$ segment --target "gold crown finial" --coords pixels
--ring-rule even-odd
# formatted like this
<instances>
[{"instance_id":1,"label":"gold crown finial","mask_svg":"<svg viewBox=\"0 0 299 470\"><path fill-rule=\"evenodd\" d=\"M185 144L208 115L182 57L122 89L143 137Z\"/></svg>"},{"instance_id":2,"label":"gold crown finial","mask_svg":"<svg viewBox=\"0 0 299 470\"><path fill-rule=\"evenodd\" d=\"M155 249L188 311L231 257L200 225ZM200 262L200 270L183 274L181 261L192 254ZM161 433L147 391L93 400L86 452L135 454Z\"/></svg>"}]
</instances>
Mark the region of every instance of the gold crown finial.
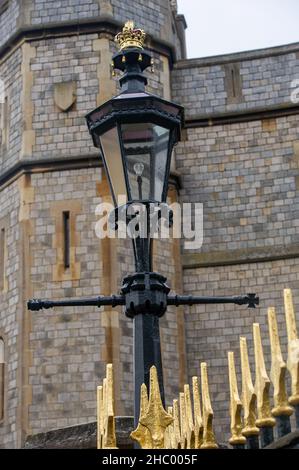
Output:
<instances>
[{"instance_id":1,"label":"gold crown finial","mask_svg":"<svg viewBox=\"0 0 299 470\"><path fill-rule=\"evenodd\" d=\"M115 41L119 46L120 50L128 48L136 48L143 49L144 44L145 40L146 34L143 30L138 28L134 28L134 21L127 21L124 26L122 32L119 32L115 37Z\"/></svg>"}]
</instances>

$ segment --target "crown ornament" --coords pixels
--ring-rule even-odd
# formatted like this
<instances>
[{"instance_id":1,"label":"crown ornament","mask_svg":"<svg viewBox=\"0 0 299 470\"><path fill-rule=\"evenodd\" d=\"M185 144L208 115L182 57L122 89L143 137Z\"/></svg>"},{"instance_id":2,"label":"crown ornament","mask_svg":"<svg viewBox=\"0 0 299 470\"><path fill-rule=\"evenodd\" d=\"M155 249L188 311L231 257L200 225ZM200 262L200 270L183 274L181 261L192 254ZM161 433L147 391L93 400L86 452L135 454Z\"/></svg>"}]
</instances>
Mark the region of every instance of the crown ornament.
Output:
<instances>
[{"instance_id":1,"label":"crown ornament","mask_svg":"<svg viewBox=\"0 0 299 470\"><path fill-rule=\"evenodd\" d=\"M145 40L146 34L143 30L138 28L134 28L134 21L127 21L124 26L122 32L119 32L115 37L115 42L119 45L119 49L122 50L129 48L136 48L143 49L144 44Z\"/></svg>"}]
</instances>

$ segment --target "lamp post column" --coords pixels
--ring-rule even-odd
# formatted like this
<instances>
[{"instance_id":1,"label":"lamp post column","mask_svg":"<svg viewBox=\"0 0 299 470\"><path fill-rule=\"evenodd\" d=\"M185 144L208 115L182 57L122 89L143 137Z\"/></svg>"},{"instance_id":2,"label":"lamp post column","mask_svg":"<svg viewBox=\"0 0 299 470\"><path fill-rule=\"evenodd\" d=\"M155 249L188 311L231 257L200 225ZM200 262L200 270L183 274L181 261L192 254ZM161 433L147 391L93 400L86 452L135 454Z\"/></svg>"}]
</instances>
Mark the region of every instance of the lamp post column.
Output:
<instances>
[{"instance_id":1,"label":"lamp post column","mask_svg":"<svg viewBox=\"0 0 299 470\"><path fill-rule=\"evenodd\" d=\"M140 394L141 386L144 382L149 392L150 367L156 366L161 396L164 407L165 405L162 364L161 345L160 338L159 317L153 313L149 313L145 308L143 313L136 315L133 320L133 334L134 388L134 422L136 427L138 425L140 408ZM135 241L135 264L137 273L148 273L152 271L152 242L148 233L148 238L137 238Z\"/></svg>"}]
</instances>

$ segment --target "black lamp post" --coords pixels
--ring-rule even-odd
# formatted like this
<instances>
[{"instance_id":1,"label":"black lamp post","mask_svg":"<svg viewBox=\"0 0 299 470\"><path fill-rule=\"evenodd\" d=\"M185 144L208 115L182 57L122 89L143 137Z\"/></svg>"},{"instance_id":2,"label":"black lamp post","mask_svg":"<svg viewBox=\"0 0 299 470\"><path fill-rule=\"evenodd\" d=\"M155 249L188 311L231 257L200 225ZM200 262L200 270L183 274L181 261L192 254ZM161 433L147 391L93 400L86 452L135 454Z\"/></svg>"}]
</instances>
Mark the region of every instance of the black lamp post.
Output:
<instances>
[{"instance_id":1,"label":"black lamp post","mask_svg":"<svg viewBox=\"0 0 299 470\"><path fill-rule=\"evenodd\" d=\"M127 22L121 34L116 35L116 41L120 46L120 52L113 57L112 67L125 72L120 81L121 93L93 111L86 116L88 126L95 146L100 149L110 186L115 207L113 219L117 225L121 211L128 213L127 209L137 207L134 215L138 215L140 205L145 208L147 221L145 237L138 235L132 238L134 252L136 273L125 278L119 296L53 301L36 299L28 301L28 308L33 311L58 306L82 306L125 305L125 314L134 321L134 417L136 426L139 418L140 388L143 382L149 387L149 374L151 366L156 365L162 398L164 401L164 394L159 325L159 318L165 314L168 305L183 305L221 303L247 304L250 308L258 304L258 299L255 294L230 297L201 297L170 295L165 276L152 272L152 240L150 232L150 209L153 205L158 210L166 205L171 156L173 147L180 140L180 132L183 121L183 107L150 94L145 91L147 80L142 71L153 65L151 55L143 49L145 34L141 29L134 29L133 22ZM125 197L126 203L119 208L118 201L120 196ZM125 220L129 222L129 215Z\"/></svg>"}]
</instances>

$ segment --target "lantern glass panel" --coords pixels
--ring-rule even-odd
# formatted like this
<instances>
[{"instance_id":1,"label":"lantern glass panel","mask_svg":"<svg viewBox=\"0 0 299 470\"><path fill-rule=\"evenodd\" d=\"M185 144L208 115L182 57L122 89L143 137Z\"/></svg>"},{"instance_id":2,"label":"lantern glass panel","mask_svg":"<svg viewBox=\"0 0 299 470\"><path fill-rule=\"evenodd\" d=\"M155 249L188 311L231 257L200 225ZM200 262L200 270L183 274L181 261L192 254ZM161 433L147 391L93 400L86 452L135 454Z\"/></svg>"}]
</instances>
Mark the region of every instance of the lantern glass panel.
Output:
<instances>
[{"instance_id":1,"label":"lantern glass panel","mask_svg":"<svg viewBox=\"0 0 299 470\"><path fill-rule=\"evenodd\" d=\"M117 127L114 127L103 134L102 134L100 138L103 155L107 169L110 181L111 187L116 204L119 196L127 197L127 193L125 179L124 171L122 161L122 157L119 139L119 135Z\"/></svg>"},{"instance_id":2,"label":"lantern glass panel","mask_svg":"<svg viewBox=\"0 0 299 470\"><path fill-rule=\"evenodd\" d=\"M149 200L162 201L163 191L168 163L169 129L150 123L133 123L131 124L121 124L121 131L123 148L127 171L131 200Z\"/></svg>"}]
</instances>

